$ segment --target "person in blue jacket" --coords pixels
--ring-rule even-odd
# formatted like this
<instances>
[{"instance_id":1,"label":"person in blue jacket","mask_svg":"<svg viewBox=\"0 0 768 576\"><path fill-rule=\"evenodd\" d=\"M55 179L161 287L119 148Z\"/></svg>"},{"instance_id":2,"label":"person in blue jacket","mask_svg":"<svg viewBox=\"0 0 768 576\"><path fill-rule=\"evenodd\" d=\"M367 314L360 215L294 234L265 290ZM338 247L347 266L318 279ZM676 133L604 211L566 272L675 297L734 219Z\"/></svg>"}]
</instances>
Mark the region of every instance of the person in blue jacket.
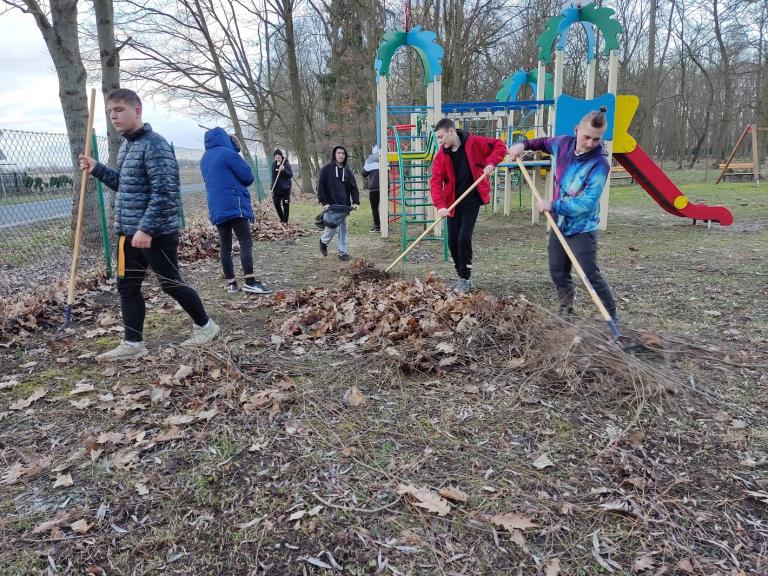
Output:
<instances>
[{"instance_id":1,"label":"person in blue jacket","mask_svg":"<svg viewBox=\"0 0 768 576\"><path fill-rule=\"evenodd\" d=\"M236 236L240 245L240 258L245 280L243 290L250 293L261 294L271 293L269 289L256 279L253 271L252 240L250 225L255 220L248 187L254 180L252 169L240 155L240 145L236 138L229 135L223 128L217 127L206 132L204 138L205 150L200 165L206 189L209 217L212 224L216 226L221 243L220 258L228 292L237 292L239 288L236 280L232 258L232 234Z\"/></svg>"},{"instance_id":2,"label":"person in blue jacket","mask_svg":"<svg viewBox=\"0 0 768 576\"><path fill-rule=\"evenodd\" d=\"M510 147L508 153L513 162L526 150L543 151L555 158L553 201L537 201L537 210L550 212L593 287L605 306L613 320L617 322L617 308L612 292L598 265L597 258L600 199L610 171L603 139L606 128L605 106L586 114L575 128L573 136L546 137L523 141ZM551 233L549 240L548 251L550 275L555 285L559 303L559 314L567 319L573 317L574 288L571 275L571 262L557 238Z\"/></svg>"}]
</instances>

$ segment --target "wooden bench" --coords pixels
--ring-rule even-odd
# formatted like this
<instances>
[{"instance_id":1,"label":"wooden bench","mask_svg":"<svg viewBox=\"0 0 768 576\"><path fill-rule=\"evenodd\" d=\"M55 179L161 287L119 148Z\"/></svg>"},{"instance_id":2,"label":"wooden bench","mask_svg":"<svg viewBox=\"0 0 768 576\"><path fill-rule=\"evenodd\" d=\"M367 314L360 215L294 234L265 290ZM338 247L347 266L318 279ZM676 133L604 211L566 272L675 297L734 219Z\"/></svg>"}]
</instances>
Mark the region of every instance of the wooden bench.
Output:
<instances>
[{"instance_id":1,"label":"wooden bench","mask_svg":"<svg viewBox=\"0 0 768 576\"><path fill-rule=\"evenodd\" d=\"M733 163L727 164L728 170L721 177L725 178L729 176L753 176L754 163L748 162L743 163ZM726 163L722 163L718 166L721 171L726 167Z\"/></svg>"},{"instance_id":2,"label":"wooden bench","mask_svg":"<svg viewBox=\"0 0 768 576\"><path fill-rule=\"evenodd\" d=\"M627 172L625 168L621 166L613 166L611 169L611 180L623 180L630 179L630 184L634 183L634 176Z\"/></svg>"}]
</instances>

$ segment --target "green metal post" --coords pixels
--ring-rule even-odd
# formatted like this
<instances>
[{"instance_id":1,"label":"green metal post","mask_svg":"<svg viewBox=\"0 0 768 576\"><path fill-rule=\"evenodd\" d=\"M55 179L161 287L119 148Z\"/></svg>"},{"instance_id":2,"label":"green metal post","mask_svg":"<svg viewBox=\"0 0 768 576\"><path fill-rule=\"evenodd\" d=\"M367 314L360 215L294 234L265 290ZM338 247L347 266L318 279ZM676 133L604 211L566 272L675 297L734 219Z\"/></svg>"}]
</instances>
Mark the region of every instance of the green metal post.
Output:
<instances>
[{"instance_id":1,"label":"green metal post","mask_svg":"<svg viewBox=\"0 0 768 576\"><path fill-rule=\"evenodd\" d=\"M181 191L181 186L179 189L179 197L180 217L180 221L182 229L186 227L183 198ZM176 158L174 144L171 142L170 144L174 158L178 161Z\"/></svg>"},{"instance_id":2,"label":"green metal post","mask_svg":"<svg viewBox=\"0 0 768 576\"><path fill-rule=\"evenodd\" d=\"M266 194L262 185L259 172L259 164L258 159L254 160L250 160L253 167L255 179L255 183L257 196L257 201L261 202L266 199Z\"/></svg>"},{"instance_id":3,"label":"green metal post","mask_svg":"<svg viewBox=\"0 0 768 576\"><path fill-rule=\"evenodd\" d=\"M100 180L96 179L96 183L99 217L103 247L106 274L107 278L111 278L113 274L112 271L112 262L110 242L108 232L103 185ZM98 163L99 159L98 142L94 130L92 134L92 150L93 157Z\"/></svg>"}]
</instances>

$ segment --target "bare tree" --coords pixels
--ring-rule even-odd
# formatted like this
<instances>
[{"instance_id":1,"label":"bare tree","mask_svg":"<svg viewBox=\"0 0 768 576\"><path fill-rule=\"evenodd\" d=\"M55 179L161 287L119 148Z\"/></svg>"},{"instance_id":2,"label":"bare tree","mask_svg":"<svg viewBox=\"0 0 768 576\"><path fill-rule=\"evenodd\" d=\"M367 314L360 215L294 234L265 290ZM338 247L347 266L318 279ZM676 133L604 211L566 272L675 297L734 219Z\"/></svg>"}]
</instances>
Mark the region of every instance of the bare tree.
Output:
<instances>
[{"instance_id":1,"label":"bare tree","mask_svg":"<svg viewBox=\"0 0 768 576\"><path fill-rule=\"evenodd\" d=\"M76 182L72 218L72 225L74 229L79 202L79 183L81 175L77 161L78 154L84 151L87 125L88 109L86 90L86 73L81 55L78 28L77 0L58 0L51 2L50 7L46 7L34 0L1 0L6 4L32 16L45 42L55 68L59 84L59 95L68 136L72 164ZM85 208L86 212L83 242L89 246L99 246L99 230L95 202L87 202ZM93 194L93 187L88 193Z\"/></svg>"}]
</instances>

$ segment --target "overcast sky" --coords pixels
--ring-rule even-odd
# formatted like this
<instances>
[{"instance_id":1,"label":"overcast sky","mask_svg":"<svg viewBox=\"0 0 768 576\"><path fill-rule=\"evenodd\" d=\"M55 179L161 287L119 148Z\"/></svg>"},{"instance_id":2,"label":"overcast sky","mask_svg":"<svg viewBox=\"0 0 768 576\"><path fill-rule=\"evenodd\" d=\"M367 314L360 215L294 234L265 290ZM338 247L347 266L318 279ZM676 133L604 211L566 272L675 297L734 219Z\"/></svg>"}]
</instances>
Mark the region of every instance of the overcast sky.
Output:
<instances>
[{"instance_id":1,"label":"overcast sky","mask_svg":"<svg viewBox=\"0 0 768 576\"><path fill-rule=\"evenodd\" d=\"M41 35L31 15L12 10L0 17L0 129L10 129L64 133L66 129L58 95L58 82L53 64ZM175 113L171 116L167 105L143 98L144 109L143 120L152 124L152 128L179 147L203 148L203 131L194 119L185 118ZM88 91L92 87L97 89L95 128L97 135L106 135L104 107L101 97L100 82L94 79L87 83Z\"/></svg>"}]
</instances>

